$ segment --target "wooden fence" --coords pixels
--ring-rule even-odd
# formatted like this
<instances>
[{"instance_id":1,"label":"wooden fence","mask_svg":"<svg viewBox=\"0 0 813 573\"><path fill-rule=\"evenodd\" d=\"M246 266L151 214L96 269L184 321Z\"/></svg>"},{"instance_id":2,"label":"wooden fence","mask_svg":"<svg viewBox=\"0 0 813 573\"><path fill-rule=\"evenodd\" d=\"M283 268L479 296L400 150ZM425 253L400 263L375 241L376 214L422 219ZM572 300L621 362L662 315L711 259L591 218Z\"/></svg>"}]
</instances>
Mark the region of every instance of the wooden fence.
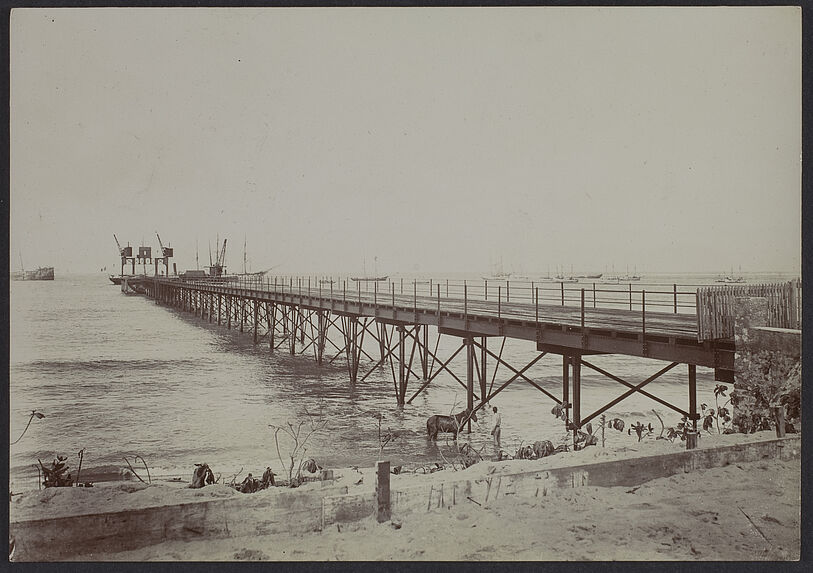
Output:
<instances>
[{"instance_id":1,"label":"wooden fence","mask_svg":"<svg viewBox=\"0 0 813 573\"><path fill-rule=\"evenodd\" d=\"M769 284L711 286L697 289L697 305L698 341L730 338L734 337L735 299L739 297L760 297L768 299L768 323L764 326L783 328L800 329L802 312L801 293L801 281L796 280L785 283Z\"/></svg>"}]
</instances>

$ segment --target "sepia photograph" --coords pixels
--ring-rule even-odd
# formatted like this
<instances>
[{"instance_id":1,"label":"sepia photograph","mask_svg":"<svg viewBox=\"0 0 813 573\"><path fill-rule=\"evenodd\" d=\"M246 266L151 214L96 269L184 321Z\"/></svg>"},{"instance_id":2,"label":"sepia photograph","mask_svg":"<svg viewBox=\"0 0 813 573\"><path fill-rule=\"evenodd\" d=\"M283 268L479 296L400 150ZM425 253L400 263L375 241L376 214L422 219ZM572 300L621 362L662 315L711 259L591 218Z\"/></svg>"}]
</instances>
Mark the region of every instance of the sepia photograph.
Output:
<instances>
[{"instance_id":1,"label":"sepia photograph","mask_svg":"<svg viewBox=\"0 0 813 573\"><path fill-rule=\"evenodd\" d=\"M494 6L490 7L14 8L9 11L9 380L9 562L699 561L798 562L802 556L802 8L798 6Z\"/></svg>"}]
</instances>

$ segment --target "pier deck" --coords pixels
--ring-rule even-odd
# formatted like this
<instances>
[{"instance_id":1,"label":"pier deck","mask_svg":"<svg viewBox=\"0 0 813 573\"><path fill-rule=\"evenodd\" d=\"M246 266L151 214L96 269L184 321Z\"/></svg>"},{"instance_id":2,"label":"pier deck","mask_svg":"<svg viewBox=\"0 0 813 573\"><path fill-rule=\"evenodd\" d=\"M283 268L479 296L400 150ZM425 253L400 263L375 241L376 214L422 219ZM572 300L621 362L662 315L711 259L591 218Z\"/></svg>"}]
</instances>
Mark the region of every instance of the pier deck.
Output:
<instances>
[{"instance_id":1,"label":"pier deck","mask_svg":"<svg viewBox=\"0 0 813 573\"><path fill-rule=\"evenodd\" d=\"M487 280L479 293L464 282L460 292L446 283L444 297L440 283L414 280L411 294L393 283L356 285L348 291L346 281L337 289L334 280L298 280L191 280L157 277L138 279L132 288L156 300L232 328L251 329L255 345L264 338L272 351L287 343L292 354L310 349L321 366L328 342L339 352L327 364L344 354L351 384L359 381L359 362L365 357L375 364L360 379L389 364L398 406L411 403L443 370L467 391L466 412L474 413L517 379L533 386L560 407L566 428L573 431L573 448L587 437L581 428L633 393L639 393L691 420L692 430L686 440L687 448L696 448L697 406L697 365L714 369L716 381L733 383L735 342L733 334L735 299L741 296L768 297L772 326L800 327L801 302L799 282L731 288L709 288L681 292L675 284L671 291L614 290L591 288L566 289L564 283L552 287L555 304L551 304L550 287L513 288L507 283L489 291ZM657 372L639 382L629 382L584 359L595 354L629 355L662 361ZM625 387L624 392L590 414L581 415L581 371L584 366ZM642 389L680 364L688 365L688 406L670 403ZM535 342L538 354L519 369L488 348L489 336ZM546 354L562 355L562 390L560 399L525 373ZM437 336L448 335L461 340L461 345L444 361L428 343L429 326L437 327ZM450 369L449 363L464 349L466 360L465 382ZM378 360L363 348L366 335L377 342L380 356ZM494 390L497 368L504 366L512 374ZM407 388L411 376L421 381L419 389L407 400ZM327 333L338 329L344 346L333 343ZM494 376L488 386L486 362L495 361ZM624 297L600 300L599 293ZM419 374L413 371L413 358L417 356ZM689 304L680 304L680 296L691 298ZM651 300L665 294L668 301Z\"/></svg>"},{"instance_id":2,"label":"pier deck","mask_svg":"<svg viewBox=\"0 0 813 573\"><path fill-rule=\"evenodd\" d=\"M325 310L334 314L374 318L387 323L432 325L447 333L474 337L503 336L536 342L539 350L555 352L566 349L583 354L616 353L699 365L726 371L733 370L734 338L705 341L698 341L698 324L696 315L615 308L592 308L585 306L565 306L532 302L510 302L472 298L397 294L393 292L377 292L361 291L339 292L321 288L263 283L242 285L216 284L206 281L179 282L172 279L153 279L162 283L211 294L247 298L261 302L297 306L314 311Z\"/></svg>"}]
</instances>

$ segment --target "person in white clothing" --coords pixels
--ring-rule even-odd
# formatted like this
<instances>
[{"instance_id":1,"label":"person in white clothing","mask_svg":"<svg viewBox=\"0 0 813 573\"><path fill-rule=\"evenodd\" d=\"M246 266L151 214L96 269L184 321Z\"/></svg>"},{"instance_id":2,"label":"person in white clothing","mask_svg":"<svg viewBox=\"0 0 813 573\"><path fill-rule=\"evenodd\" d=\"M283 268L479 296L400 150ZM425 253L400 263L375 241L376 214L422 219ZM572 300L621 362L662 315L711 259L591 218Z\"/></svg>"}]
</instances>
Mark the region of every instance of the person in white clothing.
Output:
<instances>
[{"instance_id":1,"label":"person in white clothing","mask_svg":"<svg viewBox=\"0 0 813 573\"><path fill-rule=\"evenodd\" d=\"M495 415L494 421L494 425L491 433L494 439L494 444L495 448L499 450L500 446L501 419L501 414L499 414L496 406L492 408Z\"/></svg>"}]
</instances>

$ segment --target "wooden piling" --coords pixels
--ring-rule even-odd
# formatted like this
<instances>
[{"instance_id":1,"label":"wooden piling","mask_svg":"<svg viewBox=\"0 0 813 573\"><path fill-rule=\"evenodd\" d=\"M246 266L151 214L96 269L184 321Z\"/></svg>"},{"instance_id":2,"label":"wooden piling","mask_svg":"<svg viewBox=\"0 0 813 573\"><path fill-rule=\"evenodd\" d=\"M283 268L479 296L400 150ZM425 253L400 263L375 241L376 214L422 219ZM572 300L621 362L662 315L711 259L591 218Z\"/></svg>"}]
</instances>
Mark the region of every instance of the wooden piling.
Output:
<instances>
[{"instance_id":1,"label":"wooden piling","mask_svg":"<svg viewBox=\"0 0 813 573\"><path fill-rule=\"evenodd\" d=\"M390 480L390 461L376 461L376 473L375 488L377 504L377 521L380 523L391 520Z\"/></svg>"},{"instance_id":2,"label":"wooden piling","mask_svg":"<svg viewBox=\"0 0 813 573\"><path fill-rule=\"evenodd\" d=\"M698 416L697 411L696 374L696 365L692 364L688 364L688 373L689 411L692 429L687 434L686 449L693 449L697 448L697 441L698 437L697 430L697 420Z\"/></svg>"}]
</instances>

